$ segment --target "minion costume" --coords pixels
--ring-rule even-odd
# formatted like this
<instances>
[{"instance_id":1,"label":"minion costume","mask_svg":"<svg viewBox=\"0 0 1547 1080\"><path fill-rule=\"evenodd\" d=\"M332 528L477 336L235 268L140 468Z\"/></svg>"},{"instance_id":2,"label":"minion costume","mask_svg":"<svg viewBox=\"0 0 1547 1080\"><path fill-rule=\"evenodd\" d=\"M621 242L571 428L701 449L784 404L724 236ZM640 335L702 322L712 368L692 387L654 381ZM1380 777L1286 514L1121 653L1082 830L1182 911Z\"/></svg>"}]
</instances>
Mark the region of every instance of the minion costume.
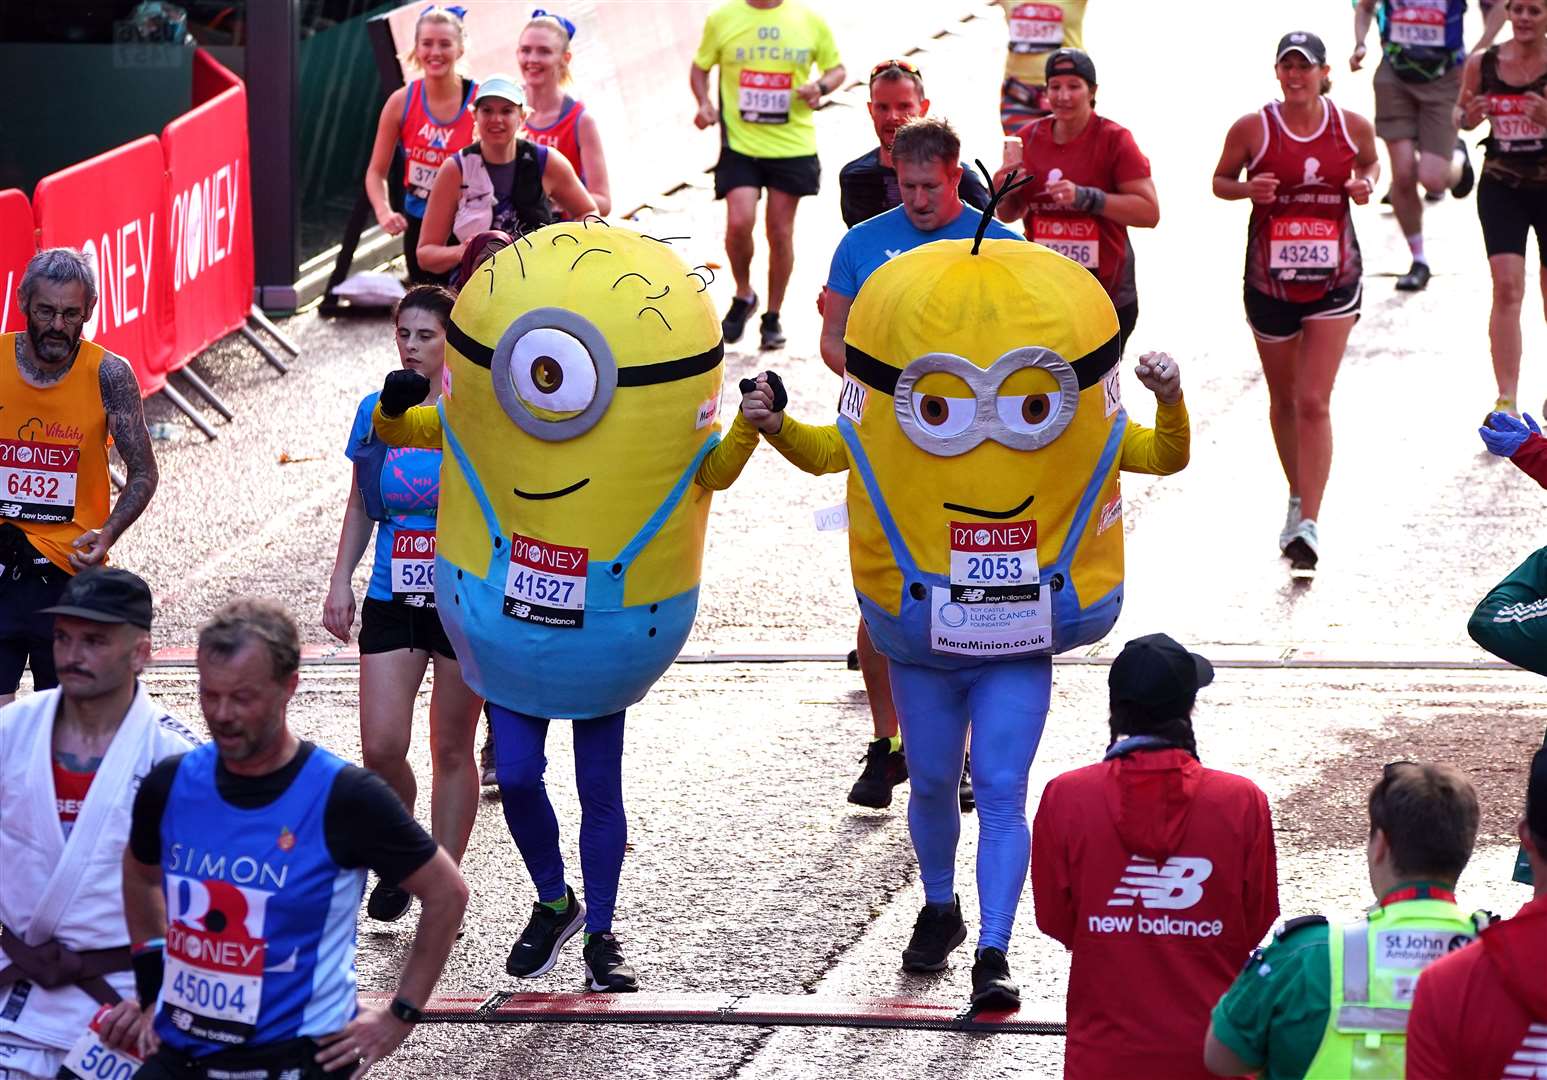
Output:
<instances>
[{"instance_id":1,"label":"minion costume","mask_svg":"<svg viewBox=\"0 0 1547 1080\"><path fill-rule=\"evenodd\" d=\"M436 407L413 407L394 419L377 407L374 428L389 444L445 447L437 537L436 601L468 685L488 700L505 818L543 903L556 908L568 898L556 819L543 784L545 737L550 718L572 719L582 821L579 835L588 935L609 931L627 835L621 786L624 710L641 699L678 654L694 622L710 493L732 484L757 445L757 431L738 416L722 442L717 417L723 371L721 333L702 268L690 269L667 243L594 219L537 229L481 264L461 290L447 333L446 385Z\"/></svg>"},{"instance_id":2,"label":"minion costume","mask_svg":"<svg viewBox=\"0 0 1547 1080\"><path fill-rule=\"evenodd\" d=\"M787 417L769 441L791 462L814 475L847 470L851 572L874 645L888 657L911 784L909 822L929 908L954 907L954 867L959 828L957 785L970 721L972 771L982 829L976 865L982 922L979 948L1006 950L1028 867L1027 778L1048 709L1052 654L1102 639L1119 615L1123 593L1123 538L1118 470L1168 474L1185 467L1190 442L1185 404L1159 405L1158 431L1131 422L1119 401L1117 316L1100 284L1077 264L1034 243L983 239L935 241L893 259L866 280L848 317L846 373L836 425L810 428Z\"/></svg>"}]
</instances>

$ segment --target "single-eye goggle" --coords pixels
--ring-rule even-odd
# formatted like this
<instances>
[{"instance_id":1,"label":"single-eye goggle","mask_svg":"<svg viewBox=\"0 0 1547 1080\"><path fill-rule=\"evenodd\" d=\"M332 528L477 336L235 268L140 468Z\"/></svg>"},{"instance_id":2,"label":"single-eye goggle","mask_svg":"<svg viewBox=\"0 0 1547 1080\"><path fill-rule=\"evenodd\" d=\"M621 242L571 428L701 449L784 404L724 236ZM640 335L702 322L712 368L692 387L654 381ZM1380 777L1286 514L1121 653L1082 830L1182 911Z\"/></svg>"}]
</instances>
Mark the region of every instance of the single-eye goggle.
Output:
<instances>
[{"instance_id":1,"label":"single-eye goggle","mask_svg":"<svg viewBox=\"0 0 1547 1080\"><path fill-rule=\"evenodd\" d=\"M985 369L960 356L948 353L930 353L916 358L900 369L846 344L846 371L858 381L892 398L899 425L910 442L934 456L953 457L968 453L988 439L1015 450L1030 451L1046 447L1066 430L1077 412L1080 392L1104 379L1118 361L1118 339L1115 334L1105 345L1071 362L1052 350L1038 346L1021 347L1006 352ZM1048 372L1057 386L1054 390L1019 394L1000 394L1001 388L1013 374L1030 368ZM926 376L940 372L957 378L971 390L972 398L956 398L919 392L917 385Z\"/></svg>"},{"instance_id":2,"label":"single-eye goggle","mask_svg":"<svg viewBox=\"0 0 1547 1080\"><path fill-rule=\"evenodd\" d=\"M540 307L524 314L509 325L493 348L473 339L453 321L447 325L447 343L473 364L490 370L496 399L508 417L525 432L541 440L555 442L576 438L595 426L607 410L617 389L671 382L710 372L723 361L723 343L717 341L712 348L695 356L619 368L605 336L592 322L570 310Z\"/></svg>"}]
</instances>

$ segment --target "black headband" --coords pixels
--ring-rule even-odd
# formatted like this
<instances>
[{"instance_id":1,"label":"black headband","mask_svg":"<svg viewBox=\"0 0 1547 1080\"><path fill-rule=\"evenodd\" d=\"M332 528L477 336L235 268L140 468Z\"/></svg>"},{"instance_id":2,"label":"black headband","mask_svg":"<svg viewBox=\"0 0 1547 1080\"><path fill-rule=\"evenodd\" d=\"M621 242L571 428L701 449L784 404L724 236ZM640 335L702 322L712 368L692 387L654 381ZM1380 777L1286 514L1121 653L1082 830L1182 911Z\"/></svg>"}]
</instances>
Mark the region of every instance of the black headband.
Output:
<instances>
[{"instance_id":1,"label":"black headband","mask_svg":"<svg viewBox=\"0 0 1547 1080\"><path fill-rule=\"evenodd\" d=\"M617 383L618 387L636 387L680 380L711 371L723 361L723 341L717 341L712 348L696 355L662 362L617 368ZM448 343L472 363L486 369L492 368L494 349L474 340L453 321L448 323L446 335Z\"/></svg>"},{"instance_id":2,"label":"black headband","mask_svg":"<svg viewBox=\"0 0 1547 1080\"><path fill-rule=\"evenodd\" d=\"M894 395L902 370L875 358L846 342L846 372L864 384L888 396ZM1110 371L1119 360L1119 338L1115 333L1105 344L1070 364L1077 378L1079 387L1082 391L1096 384Z\"/></svg>"}]
</instances>

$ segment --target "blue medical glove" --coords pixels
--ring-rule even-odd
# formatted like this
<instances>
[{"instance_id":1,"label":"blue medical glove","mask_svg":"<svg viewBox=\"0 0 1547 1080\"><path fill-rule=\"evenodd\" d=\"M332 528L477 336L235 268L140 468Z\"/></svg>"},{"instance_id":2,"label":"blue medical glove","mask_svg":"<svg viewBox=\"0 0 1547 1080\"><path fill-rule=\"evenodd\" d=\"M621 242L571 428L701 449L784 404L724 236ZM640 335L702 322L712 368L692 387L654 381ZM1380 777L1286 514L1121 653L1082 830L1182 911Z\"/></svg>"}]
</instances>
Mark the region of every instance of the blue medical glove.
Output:
<instances>
[{"instance_id":1,"label":"blue medical glove","mask_svg":"<svg viewBox=\"0 0 1547 1080\"><path fill-rule=\"evenodd\" d=\"M1523 420L1502 412L1494 412L1488 417L1487 425L1478 430L1488 452L1501 457L1512 457L1532 434L1542 434L1534 419L1528 413Z\"/></svg>"}]
</instances>

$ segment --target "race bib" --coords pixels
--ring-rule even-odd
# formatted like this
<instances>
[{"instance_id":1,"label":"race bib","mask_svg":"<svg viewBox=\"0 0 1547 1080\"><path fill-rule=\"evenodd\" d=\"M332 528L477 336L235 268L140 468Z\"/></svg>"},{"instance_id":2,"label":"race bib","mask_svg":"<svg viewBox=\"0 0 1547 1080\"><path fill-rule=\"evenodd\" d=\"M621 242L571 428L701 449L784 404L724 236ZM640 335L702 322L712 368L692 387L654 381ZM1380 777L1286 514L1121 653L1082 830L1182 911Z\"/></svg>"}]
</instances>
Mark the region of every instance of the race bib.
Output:
<instances>
[{"instance_id":1,"label":"race bib","mask_svg":"<svg viewBox=\"0 0 1547 1080\"><path fill-rule=\"evenodd\" d=\"M1033 240L1095 272L1099 267L1099 225L1091 216L1050 216L1038 214L1033 220Z\"/></svg>"},{"instance_id":2,"label":"race bib","mask_svg":"<svg viewBox=\"0 0 1547 1080\"><path fill-rule=\"evenodd\" d=\"M839 406L839 414L857 425L861 423L865 406L868 398L868 388L846 373L843 377Z\"/></svg>"},{"instance_id":3,"label":"race bib","mask_svg":"<svg viewBox=\"0 0 1547 1080\"><path fill-rule=\"evenodd\" d=\"M1435 8L1402 5L1391 11L1388 32L1389 42L1404 47L1441 47L1445 46L1446 12L1443 6Z\"/></svg>"},{"instance_id":4,"label":"race bib","mask_svg":"<svg viewBox=\"0 0 1547 1080\"><path fill-rule=\"evenodd\" d=\"M1037 557L1036 523L1031 521L1000 523L949 522L950 543L950 593L953 600L964 603L978 603L1025 600L1031 597L1039 580Z\"/></svg>"},{"instance_id":5,"label":"race bib","mask_svg":"<svg viewBox=\"0 0 1547 1080\"><path fill-rule=\"evenodd\" d=\"M58 1076L70 1080L130 1080L143 1063L143 1059L126 1051L108 1049L101 1040L100 1023L111 1007L103 1004L97 1011L85 1032L76 1041L64 1059Z\"/></svg>"},{"instance_id":6,"label":"race bib","mask_svg":"<svg viewBox=\"0 0 1547 1080\"><path fill-rule=\"evenodd\" d=\"M414 607L434 607L436 536L435 530L411 530L403 529L394 534L390 566L393 600Z\"/></svg>"},{"instance_id":7,"label":"race bib","mask_svg":"<svg viewBox=\"0 0 1547 1080\"><path fill-rule=\"evenodd\" d=\"M1528 115L1529 101L1524 95L1489 95L1489 116L1493 143L1499 151L1504 153L1535 152L1541 150L1544 142L1547 138L1547 126L1538 123Z\"/></svg>"},{"instance_id":8,"label":"race bib","mask_svg":"<svg viewBox=\"0 0 1547 1080\"><path fill-rule=\"evenodd\" d=\"M410 158L407 162L407 174L406 183L409 188L413 189L415 194L427 198L430 193L439 170L438 166Z\"/></svg>"},{"instance_id":9,"label":"race bib","mask_svg":"<svg viewBox=\"0 0 1547 1080\"><path fill-rule=\"evenodd\" d=\"M74 519L77 478L81 450L76 446L5 439L0 439L0 517L35 522L68 522Z\"/></svg>"},{"instance_id":10,"label":"race bib","mask_svg":"<svg viewBox=\"0 0 1547 1080\"><path fill-rule=\"evenodd\" d=\"M222 1032L221 1041L244 1042L255 1030L261 1002L266 941L232 933L215 934L175 921L168 924L165 951L165 971L161 1003L171 1023L184 1032L197 1027L205 1032Z\"/></svg>"},{"instance_id":11,"label":"race bib","mask_svg":"<svg viewBox=\"0 0 1547 1080\"><path fill-rule=\"evenodd\" d=\"M554 628L579 628L583 626L589 549L561 546L514 533L511 543L511 562L508 570L503 609L506 616Z\"/></svg>"},{"instance_id":12,"label":"race bib","mask_svg":"<svg viewBox=\"0 0 1547 1080\"><path fill-rule=\"evenodd\" d=\"M1277 280L1313 281L1328 278L1336 271L1340 263L1340 227L1338 222L1323 218L1277 217L1271 221L1269 237L1269 274Z\"/></svg>"},{"instance_id":13,"label":"race bib","mask_svg":"<svg viewBox=\"0 0 1547 1080\"><path fill-rule=\"evenodd\" d=\"M744 69L739 76L739 110L741 118L745 123L770 124L782 124L788 122L793 88L792 74L759 71Z\"/></svg>"},{"instance_id":14,"label":"race bib","mask_svg":"<svg viewBox=\"0 0 1547 1080\"><path fill-rule=\"evenodd\" d=\"M1012 10L1009 22L1009 48L1012 53L1034 53L1054 50L1062 46L1065 39L1064 32L1063 11L1058 5L1031 3L1018 5Z\"/></svg>"},{"instance_id":15,"label":"race bib","mask_svg":"<svg viewBox=\"0 0 1547 1080\"><path fill-rule=\"evenodd\" d=\"M949 522L950 564L949 586L932 586L931 613L931 647L934 652L962 655L985 656L1028 654L1052 649L1051 594L1039 584L1035 521L995 523Z\"/></svg>"}]
</instances>

